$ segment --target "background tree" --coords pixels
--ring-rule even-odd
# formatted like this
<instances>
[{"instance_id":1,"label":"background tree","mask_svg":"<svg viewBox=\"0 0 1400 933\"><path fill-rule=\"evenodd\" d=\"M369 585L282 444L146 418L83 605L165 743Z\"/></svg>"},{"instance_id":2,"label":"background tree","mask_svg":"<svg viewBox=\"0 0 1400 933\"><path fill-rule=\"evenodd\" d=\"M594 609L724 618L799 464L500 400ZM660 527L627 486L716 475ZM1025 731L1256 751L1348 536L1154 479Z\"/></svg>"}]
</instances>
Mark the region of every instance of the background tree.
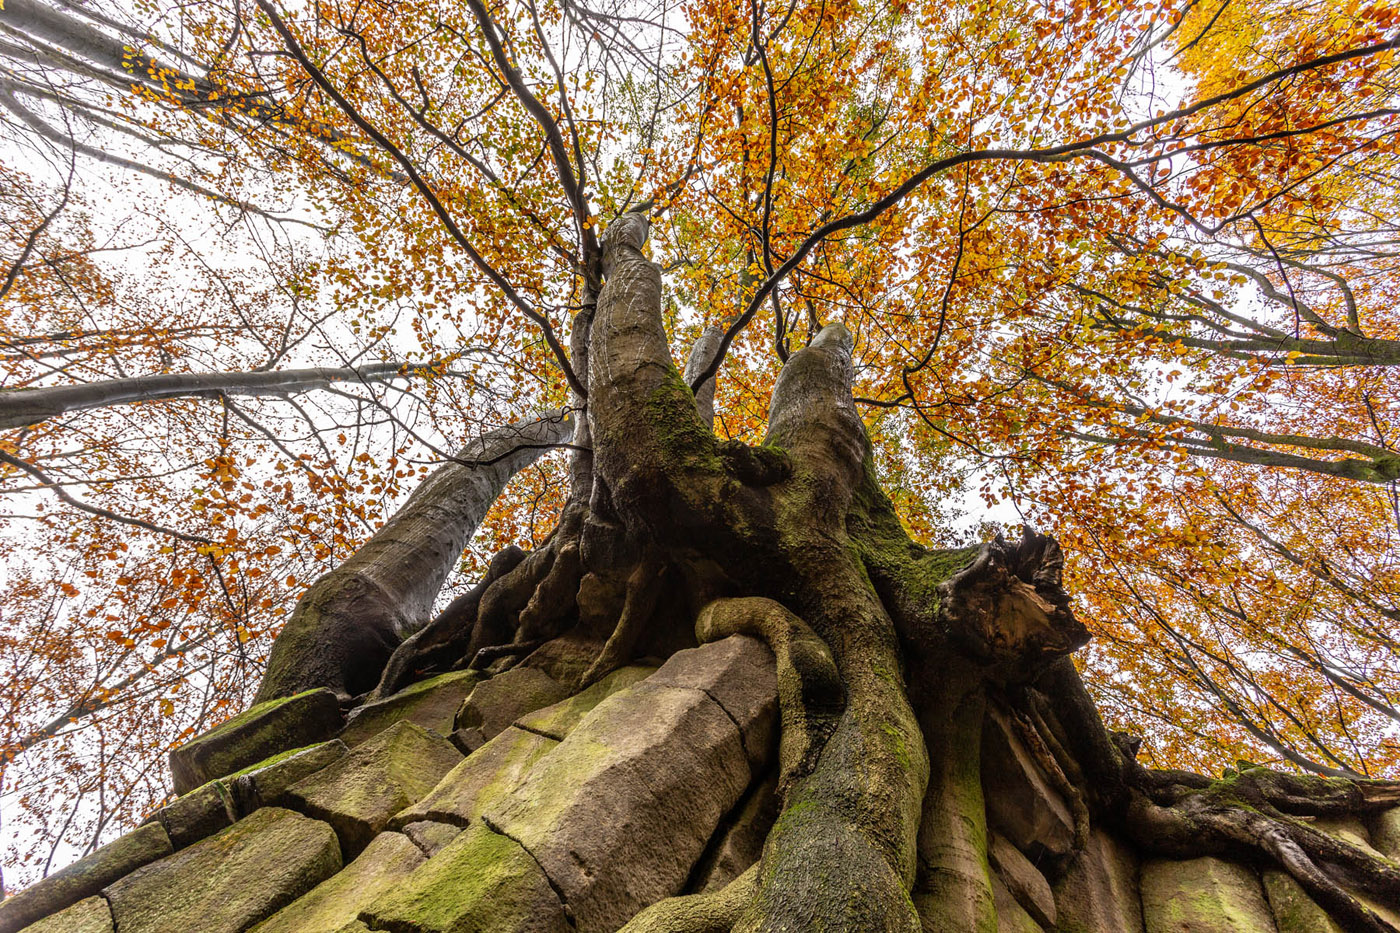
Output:
<instances>
[{"instance_id":1,"label":"background tree","mask_svg":"<svg viewBox=\"0 0 1400 933\"><path fill-rule=\"evenodd\" d=\"M695 484L790 482L756 442L797 432L768 417L779 369L835 320L851 333L852 388L891 502L921 547L968 543L963 490L1002 500L1064 544L1066 585L1095 636L1085 675L1112 724L1150 724L1148 760L1209 770L1240 756L1336 775L1395 773L1396 480L1393 303L1387 294L1394 185L1393 12L1383 4L1122 5L1106 14L1083 5L581 5L191 6L131 22L118 11L9 1L1 16L13 152L48 160L44 180L9 170L6 335L10 411L46 411L31 393L63 385L95 404L124 400L131 380L182 372L186 395L142 405L59 410L5 435L18 534L8 539L11 776L47 839L95 840L163 794L156 754L248 697L284 611L308 581L342 562L426 471L476 433L565 407L585 429L637 402L614 383L595 389L593 320L606 274L597 228L651 198L652 255L666 272L660 315L676 347L699 346L689 384L712 391L727 480L697 462ZM628 505L588 499L631 467L594 465L586 430L574 454L507 495L466 563L469 579L510 539L539 546L516 568L497 564L502 602L458 606L476 628L434 623L399 657L438 665L584 617L597 629L650 598L626 556L663 510L638 504L591 609L568 591L587 575L587 521ZM355 695L378 678L303 663L317 651L278 649L263 694L321 681ZM819 623L777 580L799 572L771 553L773 579L726 586L779 599L813 625L846 665L835 622ZM136 173L104 207L82 209L94 159ZM303 600L292 632L361 623L363 602L340 615ZM692 604L725 588L676 571L695 555L668 556ZM380 622L382 657L423 618ZM838 502L874 477L846 461ZM610 441L656 471L641 453L664 439ZM887 592L879 593L908 650L919 655ZM275 374L287 399L247 395ZM491 466L480 452L453 464L467 475ZM60 778L76 806L51 805ZM641 359L663 362L652 331ZM441 575L457 555L439 544Z\"/></svg>"}]
</instances>

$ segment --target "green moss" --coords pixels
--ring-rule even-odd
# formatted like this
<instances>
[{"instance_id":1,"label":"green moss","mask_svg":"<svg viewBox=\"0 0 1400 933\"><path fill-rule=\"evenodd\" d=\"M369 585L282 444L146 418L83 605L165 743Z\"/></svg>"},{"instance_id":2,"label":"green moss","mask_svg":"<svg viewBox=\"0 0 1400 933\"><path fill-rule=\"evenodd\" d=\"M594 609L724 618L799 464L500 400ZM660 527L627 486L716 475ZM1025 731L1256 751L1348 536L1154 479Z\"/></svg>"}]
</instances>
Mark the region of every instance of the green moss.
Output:
<instances>
[{"instance_id":1,"label":"green moss","mask_svg":"<svg viewBox=\"0 0 1400 933\"><path fill-rule=\"evenodd\" d=\"M1273 917L1258 878L1250 867L1210 857L1178 861L1157 860L1144 866L1143 889L1143 905L1149 929L1232 931L1244 933L1274 929Z\"/></svg>"},{"instance_id":2,"label":"green moss","mask_svg":"<svg viewBox=\"0 0 1400 933\"><path fill-rule=\"evenodd\" d=\"M484 823L476 822L384 897L361 913L372 928L447 930L490 930L508 933L513 930L566 928L557 897L528 853L510 839L492 831ZM557 923L550 924L551 915L557 915Z\"/></svg>"},{"instance_id":3,"label":"green moss","mask_svg":"<svg viewBox=\"0 0 1400 933\"><path fill-rule=\"evenodd\" d=\"M775 832L781 828L791 829L793 825L801 822L815 811L819 805L812 799L798 799L786 806L775 824Z\"/></svg>"},{"instance_id":4,"label":"green moss","mask_svg":"<svg viewBox=\"0 0 1400 933\"><path fill-rule=\"evenodd\" d=\"M271 754L329 738L343 726L343 720L338 701L332 691L322 687L260 703L171 752L170 763L177 792L187 791L216 777L221 777L263 761Z\"/></svg>"},{"instance_id":5,"label":"green moss","mask_svg":"<svg viewBox=\"0 0 1400 933\"><path fill-rule=\"evenodd\" d=\"M912 760L902 734L894 725L887 722L881 725L882 731L888 736L894 747L894 754L901 767L907 770L912 767Z\"/></svg>"},{"instance_id":6,"label":"green moss","mask_svg":"<svg viewBox=\"0 0 1400 933\"><path fill-rule=\"evenodd\" d=\"M661 383L648 395L644 407L649 424L656 433L659 446L669 457L688 466L717 472L722 469L714 433L701 423L696 413L694 394L674 366L668 365Z\"/></svg>"},{"instance_id":7,"label":"green moss","mask_svg":"<svg viewBox=\"0 0 1400 933\"><path fill-rule=\"evenodd\" d=\"M516 722L530 731L561 740L593 709L614 693L641 681L655 672L656 667L641 665L630 665L614 671L583 691L552 705L520 717Z\"/></svg>"},{"instance_id":8,"label":"green moss","mask_svg":"<svg viewBox=\"0 0 1400 933\"><path fill-rule=\"evenodd\" d=\"M548 835L573 807L579 804L579 792L587 790L590 778L604 770L618 755L610 746L575 732L569 738L564 753L546 755L534 766L531 785L541 791L530 800L531 806L519 808L518 816L528 815L528 822L536 828L530 835Z\"/></svg>"},{"instance_id":9,"label":"green moss","mask_svg":"<svg viewBox=\"0 0 1400 933\"><path fill-rule=\"evenodd\" d=\"M239 770L210 781L179 796L187 797L204 789L211 786L219 786L221 795L228 796L227 787L234 779L272 766L292 757L326 743L314 743L308 745L278 753Z\"/></svg>"}]
</instances>

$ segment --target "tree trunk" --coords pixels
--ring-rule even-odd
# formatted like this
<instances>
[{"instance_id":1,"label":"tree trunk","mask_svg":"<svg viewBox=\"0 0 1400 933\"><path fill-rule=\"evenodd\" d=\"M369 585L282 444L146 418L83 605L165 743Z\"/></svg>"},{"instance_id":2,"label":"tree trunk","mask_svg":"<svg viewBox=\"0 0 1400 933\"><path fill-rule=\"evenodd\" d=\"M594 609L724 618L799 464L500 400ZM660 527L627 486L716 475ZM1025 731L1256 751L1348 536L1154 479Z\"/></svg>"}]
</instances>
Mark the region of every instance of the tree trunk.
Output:
<instances>
[{"instance_id":1,"label":"tree trunk","mask_svg":"<svg viewBox=\"0 0 1400 933\"><path fill-rule=\"evenodd\" d=\"M433 472L388 522L345 563L316 581L300 599L289 622L274 643L255 703L318 687L329 687L346 701L376 686L391 656L408 637L426 628L434 600L470 537L512 475L570 436L574 423L567 412L555 411L533 421L500 428L467 445L454 460Z\"/></svg>"},{"instance_id":2,"label":"tree trunk","mask_svg":"<svg viewBox=\"0 0 1400 933\"><path fill-rule=\"evenodd\" d=\"M614 224L603 239L606 281L586 335L587 365L574 364L586 384L589 450L576 453L574 492L549 543L532 554L503 553L482 586L389 660L377 694L402 687L409 674L475 664L500 671L515 663L547 671L572 694L625 665L740 633L762 638L776 657L781 729L776 770L781 812L768 832L759 862L720 890L663 900L634 916L627 931L997 931L997 885L990 867L984 747L992 724L1011 723L1044 779L1072 813L1071 847L1084 848L1090 829L1108 829L1149 855L1218 855L1278 867L1351 930L1393 929L1350 891L1400 903L1400 870L1309 826L1306 816L1369 813L1400 802L1395 784L1297 777L1251 768L1226 781L1144 769L1133 759L1132 744L1106 731L1068 656L1089 639L1060 584L1061 552L1053 540L1028 530L1022 540L948 551L928 550L909 539L874 473L866 431L852 401L851 336L835 323L787 361L773 392L767 438L758 446L719 441L711 430L707 399L698 401L672 362L661 320L661 270L642 256L646 219L631 213ZM370 680L368 662L351 673L319 658L340 635L300 649L295 678L276 662L263 696L324 684L350 695ZM371 638L380 658L410 622L385 610ZM277 648L318 631L309 596Z\"/></svg>"}]
</instances>

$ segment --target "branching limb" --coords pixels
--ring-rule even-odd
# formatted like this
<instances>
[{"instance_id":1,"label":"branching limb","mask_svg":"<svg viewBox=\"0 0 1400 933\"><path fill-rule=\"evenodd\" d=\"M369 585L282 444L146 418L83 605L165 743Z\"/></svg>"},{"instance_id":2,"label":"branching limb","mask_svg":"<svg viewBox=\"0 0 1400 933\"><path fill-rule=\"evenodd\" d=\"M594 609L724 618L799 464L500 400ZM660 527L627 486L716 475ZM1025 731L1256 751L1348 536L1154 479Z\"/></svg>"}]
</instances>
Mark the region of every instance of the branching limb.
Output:
<instances>
[{"instance_id":1,"label":"branching limb","mask_svg":"<svg viewBox=\"0 0 1400 933\"><path fill-rule=\"evenodd\" d=\"M201 373L167 373L70 385L26 389L0 390L0 430L32 425L67 413L111 406L178 398L217 398L223 395L254 396L286 396L323 388L334 382L377 382L414 375L418 368L397 363L380 363L357 367L327 367L261 372Z\"/></svg>"},{"instance_id":2,"label":"branching limb","mask_svg":"<svg viewBox=\"0 0 1400 933\"><path fill-rule=\"evenodd\" d=\"M573 429L565 412L555 412L533 421L499 428L466 446L455 460L434 471L380 530L341 566L317 580L299 601L288 623L273 645L257 701L290 695L316 687L330 687L346 698L366 692L379 683L383 669L402 640L427 623L434 599L475 529L512 475L537 459L550 444L563 442Z\"/></svg>"}]
</instances>

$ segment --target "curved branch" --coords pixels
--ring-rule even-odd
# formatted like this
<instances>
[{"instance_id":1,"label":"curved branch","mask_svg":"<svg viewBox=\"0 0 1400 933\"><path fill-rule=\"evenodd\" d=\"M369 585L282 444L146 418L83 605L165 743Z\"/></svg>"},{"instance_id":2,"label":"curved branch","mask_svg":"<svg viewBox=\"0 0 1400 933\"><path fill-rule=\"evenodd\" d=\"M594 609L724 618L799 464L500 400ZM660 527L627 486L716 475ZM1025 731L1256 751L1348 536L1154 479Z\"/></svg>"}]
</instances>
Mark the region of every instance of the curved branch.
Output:
<instances>
[{"instance_id":1,"label":"curved branch","mask_svg":"<svg viewBox=\"0 0 1400 933\"><path fill-rule=\"evenodd\" d=\"M587 391L574 372L552 326L546 317L524 300L506 278L475 249L436 193L423 177L412 160L361 114L358 110L329 80L323 71L315 65L269 0L256 0L258 6L268 17L288 51L312 79L360 129L399 164L453 239L473 263L502 293L517 309L538 326L571 388L581 396L587 396Z\"/></svg>"},{"instance_id":2,"label":"curved branch","mask_svg":"<svg viewBox=\"0 0 1400 933\"><path fill-rule=\"evenodd\" d=\"M530 91L518 69L511 63L495 31L496 25L481 0L465 0L478 24L491 52L493 60L502 72L512 91L544 133L560 183L571 205L584 249L584 260L589 287L595 293L601 287L602 251L589 223L590 214L585 194L582 162L577 167L577 175L571 162L565 143L553 117L539 99Z\"/></svg>"},{"instance_id":3,"label":"curved branch","mask_svg":"<svg viewBox=\"0 0 1400 933\"><path fill-rule=\"evenodd\" d=\"M1068 161L1078 158L1098 158L1104 155L1096 148L1108 144L1130 142L1140 132L1190 116L1297 74L1400 48L1400 37L1385 42L1324 56L1271 72L1230 91L1224 92L1184 108L1133 124L1122 130L1097 135L1091 138L1042 149L991 148L966 151L934 161L863 210L829 221L807 236L780 267L766 278L749 301L744 311L724 335L714 361L691 384L696 387L715 375L733 341L754 316L772 290L795 269L820 243L837 232L871 222L885 213L934 176L962 164L985 161L1010 161L1048 163Z\"/></svg>"},{"instance_id":4,"label":"curved branch","mask_svg":"<svg viewBox=\"0 0 1400 933\"><path fill-rule=\"evenodd\" d=\"M143 520L130 517L78 500L40 469L4 451L0 451L0 461L35 478L43 487L52 491L61 501L78 510L106 519L194 543L208 545L214 543L210 538L183 532Z\"/></svg>"}]
</instances>

